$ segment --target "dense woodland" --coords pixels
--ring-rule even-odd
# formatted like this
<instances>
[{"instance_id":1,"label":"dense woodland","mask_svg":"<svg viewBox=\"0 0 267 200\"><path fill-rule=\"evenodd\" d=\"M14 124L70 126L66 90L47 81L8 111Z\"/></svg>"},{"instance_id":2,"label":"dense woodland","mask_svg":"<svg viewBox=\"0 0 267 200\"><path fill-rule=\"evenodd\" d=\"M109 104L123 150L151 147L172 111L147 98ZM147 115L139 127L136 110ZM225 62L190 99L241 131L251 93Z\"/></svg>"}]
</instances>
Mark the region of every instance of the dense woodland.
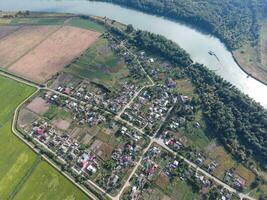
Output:
<instances>
[{"instance_id":1,"label":"dense woodland","mask_svg":"<svg viewBox=\"0 0 267 200\"><path fill-rule=\"evenodd\" d=\"M267 17L267 0L101 0L104 1L111 2L137 9L147 12L180 20L193 24L200 28L207 30L217 36L226 43L229 48L234 49L240 47L243 43L248 41L257 43L259 33L259 29L258 20L263 17Z\"/></svg>"},{"instance_id":2,"label":"dense woodland","mask_svg":"<svg viewBox=\"0 0 267 200\"><path fill-rule=\"evenodd\" d=\"M200 98L200 103L204 113L204 117L206 122L212 131L212 136L217 138L225 147L229 151L238 159L243 161L247 161L252 157L258 161L262 166L267 167L267 112L264 108L242 93L232 85L221 78L201 64L192 64L192 61L187 53L176 44L169 40L161 36L144 31L134 31L129 35L113 27L112 31L124 38L126 37L133 45L154 53L166 59L172 63L173 67L178 67L182 70L177 70L177 78L182 74L191 80L196 87L196 92Z\"/></svg>"}]
</instances>

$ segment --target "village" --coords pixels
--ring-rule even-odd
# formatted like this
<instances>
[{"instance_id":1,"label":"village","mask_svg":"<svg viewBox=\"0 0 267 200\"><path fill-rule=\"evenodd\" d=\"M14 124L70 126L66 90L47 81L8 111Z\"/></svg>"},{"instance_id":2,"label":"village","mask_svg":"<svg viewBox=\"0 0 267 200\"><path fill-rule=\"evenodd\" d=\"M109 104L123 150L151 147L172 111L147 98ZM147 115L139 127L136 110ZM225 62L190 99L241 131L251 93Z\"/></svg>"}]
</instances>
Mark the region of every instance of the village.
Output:
<instances>
[{"instance_id":1,"label":"village","mask_svg":"<svg viewBox=\"0 0 267 200\"><path fill-rule=\"evenodd\" d=\"M129 45L118 41L111 34L103 35L109 42L110 48L118 54L127 66L127 73L115 79L112 83L100 78L91 80L65 71L59 73L48 82L48 87L43 89L33 98L24 105L20 112L18 123L18 128L24 133L26 138L42 147L42 151L47 153L69 174L80 184L91 181L110 195L115 196L123 190L122 199L136 200L145 198L146 192L149 191L153 194L155 182L163 176L169 181L177 180L193 189L193 193L199 193L203 196L215 190L219 192L222 200L235 199L235 194L222 187L190 165L191 162L211 173L221 164L212 158L209 163L205 163L206 156L201 151L191 148L192 144L188 141L187 137L179 134L179 129L185 127L191 116L192 129L197 130L201 129L201 123L193 118L195 109L192 100L192 96L182 94L177 87L177 83L170 76L171 71L161 71L160 65L168 68L170 64L152 57L144 52L133 49L134 54L128 50ZM224 178L227 183L237 190L246 186L246 182L231 169L226 169ZM159 190L164 194L173 195L164 187ZM191 161L186 162L176 154L181 155ZM129 178L131 186L127 187L127 183Z\"/></svg>"}]
</instances>

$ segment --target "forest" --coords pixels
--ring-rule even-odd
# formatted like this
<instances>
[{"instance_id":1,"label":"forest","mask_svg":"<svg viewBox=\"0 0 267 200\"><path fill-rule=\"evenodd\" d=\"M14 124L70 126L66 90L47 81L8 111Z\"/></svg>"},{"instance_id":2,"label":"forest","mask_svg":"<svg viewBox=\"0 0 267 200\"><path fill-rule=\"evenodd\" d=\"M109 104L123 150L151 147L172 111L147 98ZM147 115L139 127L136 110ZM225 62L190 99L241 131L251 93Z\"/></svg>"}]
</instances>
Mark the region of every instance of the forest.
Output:
<instances>
[{"instance_id":1,"label":"forest","mask_svg":"<svg viewBox=\"0 0 267 200\"><path fill-rule=\"evenodd\" d=\"M173 67L179 67L177 74L177 78L182 74L191 80L197 89L195 91L200 98L200 103L204 113L204 119L212 131L212 136L218 139L230 153L239 160L247 162L252 158L260 163L263 167L267 167L267 112L263 107L241 92L231 84L220 77L201 64L194 64L187 53L176 44L173 42L159 35L157 35L144 31L132 31L130 35L118 29L113 28L112 31L124 39L128 39L128 41L139 48L144 49L166 59L171 63Z\"/></svg>"},{"instance_id":2,"label":"forest","mask_svg":"<svg viewBox=\"0 0 267 200\"><path fill-rule=\"evenodd\" d=\"M230 49L236 49L242 46L246 42L250 42L257 43L259 35L259 26L258 21L263 17L267 17L267 5L266 0L97 0L102 1L110 2L141 10L146 12L163 16L173 19L183 21L194 25L197 27L208 31L214 35L218 36Z\"/></svg>"}]
</instances>

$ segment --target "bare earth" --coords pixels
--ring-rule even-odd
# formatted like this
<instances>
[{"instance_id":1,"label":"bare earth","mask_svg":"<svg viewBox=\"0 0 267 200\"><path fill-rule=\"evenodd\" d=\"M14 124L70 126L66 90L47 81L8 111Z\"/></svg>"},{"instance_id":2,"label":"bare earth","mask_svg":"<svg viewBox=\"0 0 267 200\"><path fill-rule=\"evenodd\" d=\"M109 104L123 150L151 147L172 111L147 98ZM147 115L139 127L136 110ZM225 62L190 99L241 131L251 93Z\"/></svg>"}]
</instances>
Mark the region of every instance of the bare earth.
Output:
<instances>
[{"instance_id":1,"label":"bare earth","mask_svg":"<svg viewBox=\"0 0 267 200\"><path fill-rule=\"evenodd\" d=\"M51 33L59 28L58 26L25 26L19 29L19 30L12 33L7 36L0 41L0 66L3 67L7 67L10 65L29 51L37 45Z\"/></svg>"},{"instance_id":2,"label":"bare earth","mask_svg":"<svg viewBox=\"0 0 267 200\"><path fill-rule=\"evenodd\" d=\"M55 120L51 123L59 129L63 130L67 130L70 126L70 122L66 120L61 119L57 119Z\"/></svg>"},{"instance_id":3,"label":"bare earth","mask_svg":"<svg viewBox=\"0 0 267 200\"><path fill-rule=\"evenodd\" d=\"M11 33L19 29L19 26L0 26L0 39L1 39Z\"/></svg>"},{"instance_id":4,"label":"bare earth","mask_svg":"<svg viewBox=\"0 0 267 200\"><path fill-rule=\"evenodd\" d=\"M49 104L43 99L40 97L35 98L32 102L31 100L31 103L27 105L27 108L33 112L40 115L44 114L49 108Z\"/></svg>"},{"instance_id":5,"label":"bare earth","mask_svg":"<svg viewBox=\"0 0 267 200\"><path fill-rule=\"evenodd\" d=\"M96 41L101 34L93 31L77 28L68 26L64 26L57 31L33 50L29 53L23 57L9 68L10 71L37 82L41 83L49 79L53 75L64 68L68 64L76 57L77 57L86 49L92 44Z\"/></svg>"}]
</instances>

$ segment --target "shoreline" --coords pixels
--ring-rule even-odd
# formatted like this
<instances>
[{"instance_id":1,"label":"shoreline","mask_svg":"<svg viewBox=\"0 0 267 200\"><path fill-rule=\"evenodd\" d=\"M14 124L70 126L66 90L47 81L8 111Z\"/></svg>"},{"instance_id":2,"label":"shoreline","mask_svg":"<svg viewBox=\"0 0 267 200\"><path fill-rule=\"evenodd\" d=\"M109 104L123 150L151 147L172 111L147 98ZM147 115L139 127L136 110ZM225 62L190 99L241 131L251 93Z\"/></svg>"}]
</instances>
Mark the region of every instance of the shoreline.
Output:
<instances>
[{"instance_id":1,"label":"shoreline","mask_svg":"<svg viewBox=\"0 0 267 200\"><path fill-rule=\"evenodd\" d=\"M266 82L255 76L255 75L248 72L245 67L242 66L238 61L234 55L233 51L231 50L229 50L232 56L232 57L240 69L246 74L250 77L261 83L266 86L267 86L267 80Z\"/></svg>"}]
</instances>

